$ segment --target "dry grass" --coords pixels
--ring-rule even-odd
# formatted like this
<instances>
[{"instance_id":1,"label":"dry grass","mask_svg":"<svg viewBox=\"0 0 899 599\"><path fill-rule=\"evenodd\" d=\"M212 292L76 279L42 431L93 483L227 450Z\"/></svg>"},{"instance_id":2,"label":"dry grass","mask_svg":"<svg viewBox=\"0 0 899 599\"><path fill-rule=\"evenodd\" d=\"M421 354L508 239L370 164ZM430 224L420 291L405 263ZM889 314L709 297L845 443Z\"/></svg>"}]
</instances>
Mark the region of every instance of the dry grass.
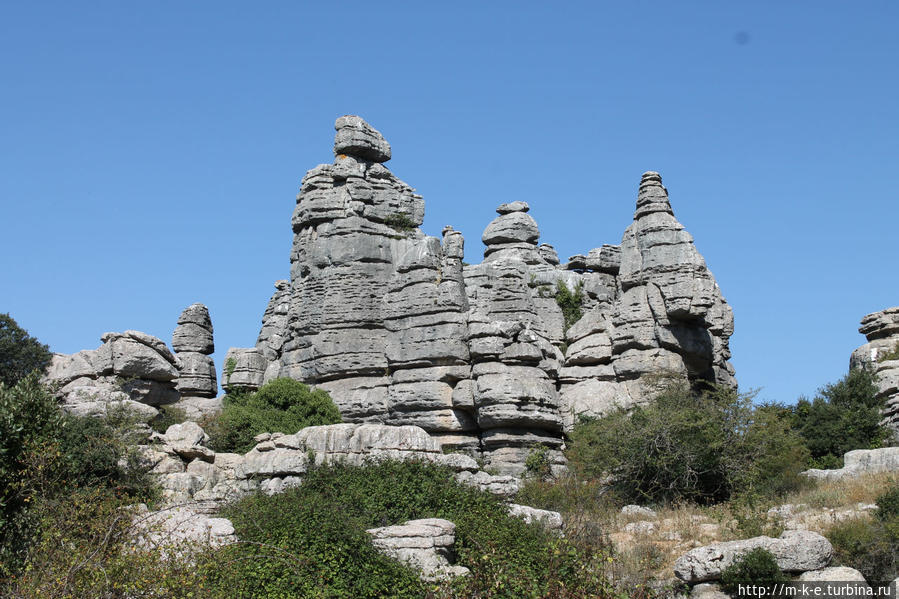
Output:
<instances>
[{"instance_id":1,"label":"dry grass","mask_svg":"<svg viewBox=\"0 0 899 599\"><path fill-rule=\"evenodd\" d=\"M602 486L592 481L584 481L570 475L552 482L530 481L517 502L562 512L566 522L567 535L600 539L613 547L613 558L610 564L610 576L624 588L657 588L674 585L673 566L677 558L691 549L716 542L740 539L761 535L779 536L785 522L767 513L770 508L787 504L804 505L800 511L806 516L786 523L800 522L803 527L823 533L844 517L867 517L857 511L858 504L873 504L879 495L899 483L899 475L886 473L869 475L839 482L819 481L779 498L752 501L735 501L709 506L686 503L655 507L657 518L621 514L621 505L603 493Z\"/></svg>"}]
</instances>

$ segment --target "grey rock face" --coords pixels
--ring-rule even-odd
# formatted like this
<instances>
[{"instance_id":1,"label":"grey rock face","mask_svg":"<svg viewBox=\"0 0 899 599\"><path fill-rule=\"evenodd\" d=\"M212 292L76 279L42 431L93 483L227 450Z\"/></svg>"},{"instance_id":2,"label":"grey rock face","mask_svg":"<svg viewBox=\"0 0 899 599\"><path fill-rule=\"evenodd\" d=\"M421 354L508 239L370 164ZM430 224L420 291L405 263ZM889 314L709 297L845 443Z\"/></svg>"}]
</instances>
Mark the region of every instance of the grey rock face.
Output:
<instances>
[{"instance_id":1,"label":"grey rock face","mask_svg":"<svg viewBox=\"0 0 899 599\"><path fill-rule=\"evenodd\" d=\"M781 570L785 572L798 573L821 569L828 565L832 557L832 546L827 539L816 533L808 531L786 531L777 539L764 536L743 540L723 542L696 548L686 553L676 560L674 570L676 576L689 583L695 583L716 580L720 577L721 572L742 556L756 548L764 548L773 554Z\"/></svg>"},{"instance_id":2,"label":"grey rock face","mask_svg":"<svg viewBox=\"0 0 899 599\"><path fill-rule=\"evenodd\" d=\"M334 150L335 155L345 154L358 157L378 163L388 161L391 156L390 146L381 134L358 116L348 116L339 117L335 123L335 129L337 133L335 137Z\"/></svg>"},{"instance_id":3,"label":"grey rock face","mask_svg":"<svg viewBox=\"0 0 899 599\"><path fill-rule=\"evenodd\" d=\"M185 396L211 398L216 396L218 389L214 361L208 356L214 352L214 341L212 324L207 307L199 303L195 303L186 308L180 316L173 334L172 344L180 364L180 371L177 386L178 391Z\"/></svg>"},{"instance_id":4,"label":"grey rock face","mask_svg":"<svg viewBox=\"0 0 899 599\"><path fill-rule=\"evenodd\" d=\"M184 310L178 319L176 328L173 334L172 347L176 353L185 352L194 352L207 355L214 353L213 329L207 306L196 302Z\"/></svg>"},{"instance_id":5,"label":"grey rock face","mask_svg":"<svg viewBox=\"0 0 899 599\"><path fill-rule=\"evenodd\" d=\"M366 531L372 536L372 544L381 552L419 571L423 580L431 581L448 579L470 574L466 567L450 565L454 560L455 524L447 520L434 518L407 521L399 525L371 529Z\"/></svg>"},{"instance_id":6,"label":"grey rock face","mask_svg":"<svg viewBox=\"0 0 899 599\"><path fill-rule=\"evenodd\" d=\"M892 429L894 437L899 438L899 360L888 360L889 354L899 349L899 307L894 307L866 315L862 318L859 332L866 335L868 342L855 350L850 357L850 369L865 368L872 370L875 375L875 383L878 388L877 398L885 402L883 412L884 419L883 423Z\"/></svg>"},{"instance_id":7,"label":"grey rock face","mask_svg":"<svg viewBox=\"0 0 899 599\"><path fill-rule=\"evenodd\" d=\"M826 470L822 469L810 469L802 472L805 476L820 480L834 480L849 479L868 474L899 471L899 447L888 447L870 450L853 450L844 454L844 466L839 469Z\"/></svg>"},{"instance_id":8,"label":"grey rock face","mask_svg":"<svg viewBox=\"0 0 899 599\"><path fill-rule=\"evenodd\" d=\"M110 409L125 409L143 421L150 421L158 412L152 407L176 402L180 396L176 388L182 363L160 339L138 331L129 330L122 333L106 333L101 337L102 345L94 350L85 350L70 355L54 354L45 376L45 382L55 386L63 408L73 413L98 416L107 414Z\"/></svg>"},{"instance_id":9,"label":"grey rock face","mask_svg":"<svg viewBox=\"0 0 899 599\"><path fill-rule=\"evenodd\" d=\"M293 217L290 281L279 281L263 317L263 325L254 349L231 349L223 385L255 388L276 377L290 377L328 390L347 422L421 426L447 447L482 458L502 476L520 474L536 445L545 447L552 469L563 469L562 430L573 426L580 416L596 416L647 401L651 393L642 378L663 368L690 377L735 384L727 341L734 330L732 314L688 233L674 217L658 173L646 173L640 185L635 216L620 245L603 244L563 266L551 245L539 244L539 227L525 201L503 203L483 233L484 262L464 266L464 240L460 232L445 226L440 240L417 230L424 217L424 200L380 163L390 157L388 142L359 117L341 117L336 123L335 162L315 167L304 176ZM563 287L581 299L582 319L567 323L555 296Z\"/></svg>"}]
</instances>

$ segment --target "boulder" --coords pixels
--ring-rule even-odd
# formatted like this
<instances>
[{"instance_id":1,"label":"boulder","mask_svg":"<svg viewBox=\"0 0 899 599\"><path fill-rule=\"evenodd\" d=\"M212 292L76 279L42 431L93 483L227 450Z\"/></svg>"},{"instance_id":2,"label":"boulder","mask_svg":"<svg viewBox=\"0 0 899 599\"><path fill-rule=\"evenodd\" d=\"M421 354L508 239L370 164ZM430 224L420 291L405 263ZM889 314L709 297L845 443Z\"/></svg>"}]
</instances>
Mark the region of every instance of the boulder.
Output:
<instances>
[{"instance_id":1,"label":"boulder","mask_svg":"<svg viewBox=\"0 0 899 599\"><path fill-rule=\"evenodd\" d=\"M423 580L432 581L450 579L459 576L469 575L470 571L464 567L451 565L454 560L453 547L455 540L455 524L447 520L434 518L407 521L399 525L366 530L372 537L372 545L381 552L419 571Z\"/></svg>"},{"instance_id":2,"label":"boulder","mask_svg":"<svg viewBox=\"0 0 899 599\"><path fill-rule=\"evenodd\" d=\"M214 350L213 328L207 307L199 303L195 303L185 309L178 319L176 328L173 333L172 346L176 353L187 352L194 352L206 355L212 354Z\"/></svg>"},{"instance_id":3,"label":"boulder","mask_svg":"<svg viewBox=\"0 0 899 599\"><path fill-rule=\"evenodd\" d=\"M335 123L336 134L334 144L334 155L346 154L379 163L391 160L391 149L389 144L380 133L360 117L351 115L347 115L337 119Z\"/></svg>"},{"instance_id":4,"label":"boulder","mask_svg":"<svg viewBox=\"0 0 899 599\"><path fill-rule=\"evenodd\" d=\"M744 540L723 542L697 548L688 552L677 559L674 566L674 574L682 580L691 584L701 582L717 580L721 572L751 550L758 548L766 549L774 555L778 565L784 572L799 573L811 570L819 570L827 566L831 560L833 551L830 542L819 534L809 531L785 531L778 539L762 536Z\"/></svg>"}]
</instances>

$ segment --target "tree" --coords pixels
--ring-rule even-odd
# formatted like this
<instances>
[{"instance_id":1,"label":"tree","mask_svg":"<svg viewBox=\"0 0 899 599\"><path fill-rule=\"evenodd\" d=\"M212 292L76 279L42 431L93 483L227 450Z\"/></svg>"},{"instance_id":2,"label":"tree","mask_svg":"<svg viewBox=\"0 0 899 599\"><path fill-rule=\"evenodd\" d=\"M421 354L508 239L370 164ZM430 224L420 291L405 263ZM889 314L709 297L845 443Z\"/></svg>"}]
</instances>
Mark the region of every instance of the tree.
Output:
<instances>
[{"instance_id":1,"label":"tree","mask_svg":"<svg viewBox=\"0 0 899 599\"><path fill-rule=\"evenodd\" d=\"M877 389L874 383L874 374L866 369L854 369L839 381L821 388L816 396L811 402L803 398L798 401L796 408L796 427L805 439L811 454L813 467L841 467L843 453L855 449L870 449L880 447L890 434L881 424L883 401L876 398Z\"/></svg>"},{"instance_id":2,"label":"tree","mask_svg":"<svg viewBox=\"0 0 899 599\"><path fill-rule=\"evenodd\" d=\"M34 370L42 372L50 363L52 356L47 345L43 344L28 334L26 330L22 329L10 315L6 314L0 314L0 380L10 388Z\"/></svg>"}]
</instances>

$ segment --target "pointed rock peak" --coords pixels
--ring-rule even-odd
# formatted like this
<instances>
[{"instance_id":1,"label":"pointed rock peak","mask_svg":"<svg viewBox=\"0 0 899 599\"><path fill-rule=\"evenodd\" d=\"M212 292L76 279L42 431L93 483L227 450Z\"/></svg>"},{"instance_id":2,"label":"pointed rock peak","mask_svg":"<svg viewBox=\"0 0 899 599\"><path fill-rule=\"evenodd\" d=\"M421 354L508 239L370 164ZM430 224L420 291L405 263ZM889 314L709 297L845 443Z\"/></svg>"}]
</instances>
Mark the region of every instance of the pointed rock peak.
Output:
<instances>
[{"instance_id":1,"label":"pointed rock peak","mask_svg":"<svg viewBox=\"0 0 899 599\"><path fill-rule=\"evenodd\" d=\"M636 212L634 218L637 219L648 214L659 212L664 212L674 215L669 202L667 190L662 184L662 180L661 176L658 172L650 171L646 171L642 176L638 195Z\"/></svg>"},{"instance_id":2,"label":"pointed rock peak","mask_svg":"<svg viewBox=\"0 0 899 599\"><path fill-rule=\"evenodd\" d=\"M513 202L501 204L496 210L497 214L503 215L518 212L529 212L529 206L526 202L520 201L513 201Z\"/></svg>"},{"instance_id":3,"label":"pointed rock peak","mask_svg":"<svg viewBox=\"0 0 899 599\"><path fill-rule=\"evenodd\" d=\"M337 119L335 123L336 132L334 146L334 152L336 156L347 155L378 163L387 162L391 157L391 150L390 146L381 133L372 127L359 116L345 115Z\"/></svg>"}]
</instances>

